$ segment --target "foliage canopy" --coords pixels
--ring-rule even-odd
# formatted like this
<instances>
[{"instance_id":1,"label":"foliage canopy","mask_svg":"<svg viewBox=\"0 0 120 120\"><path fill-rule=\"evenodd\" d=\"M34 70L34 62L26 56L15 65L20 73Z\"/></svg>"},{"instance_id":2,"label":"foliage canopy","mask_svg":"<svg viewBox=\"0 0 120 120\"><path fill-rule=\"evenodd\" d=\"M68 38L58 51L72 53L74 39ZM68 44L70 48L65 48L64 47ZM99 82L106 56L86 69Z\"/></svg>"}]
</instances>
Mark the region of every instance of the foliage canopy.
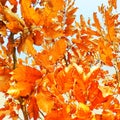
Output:
<instances>
[{"instance_id":1,"label":"foliage canopy","mask_svg":"<svg viewBox=\"0 0 120 120\"><path fill-rule=\"evenodd\" d=\"M55 120L73 120L106 120L110 118L113 120L120 120L120 100L118 99L120 95L120 28L119 14L114 12L117 8L117 0L108 0L108 6L102 5L98 7L98 12L94 12L93 15L93 23L89 18L86 22L83 15L80 15L79 21L75 21L75 13L77 9L74 6L74 0L21 0L0 0L0 92L4 93L6 99L4 107L0 109L0 119L2 119L8 115L14 120L22 119L18 111L22 111L25 120L31 119L38 120L36 119ZM106 66L114 68L115 73L111 74L106 70L102 68ZM97 15L99 11L103 19L101 22ZM101 109L102 110L101 115L93 111ZM21 54L26 54L25 59L19 55ZM40 50L35 49L40 47Z\"/></svg>"}]
</instances>

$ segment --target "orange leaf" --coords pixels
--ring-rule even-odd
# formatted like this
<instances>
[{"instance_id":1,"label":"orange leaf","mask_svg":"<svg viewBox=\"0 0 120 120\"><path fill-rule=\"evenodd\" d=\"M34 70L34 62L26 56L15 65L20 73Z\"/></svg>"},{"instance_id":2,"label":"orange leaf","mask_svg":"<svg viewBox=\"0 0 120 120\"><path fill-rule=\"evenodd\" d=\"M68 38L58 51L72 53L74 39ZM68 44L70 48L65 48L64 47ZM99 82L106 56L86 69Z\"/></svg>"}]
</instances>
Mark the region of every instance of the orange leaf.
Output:
<instances>
[{"instance_id":1,"label":"orange leaf","mask_svg":"<svg viewBox=\"0 0 120 120\"><path fill-rule=\"evenodd\" d=\"M44 112L49 113L53 107L54 103L54 100L53 102L52 97L50 93L45 91L40 91L42 92L38 93L37 97L36 95L37 103L40 110L41 108Z\"/></svg>"},{"instance_id":2,"label":"orange leaf","mask_svg":"<svg viewBox=\"0 0 120 120\"><path fill-rule=\"evenodd\" d=\"M59 59L62 58L66 50L67 44L65 39L62 39L58 40L52 48L50 52L51 57L50 55L50 62L51 60L53 64L54 63Z\"/></svg>"},{"instance_id":3,"label":"orange leaf","mask_svg":"<svg viewBox=\"0 0 120 120\"><path fill-rule=\"evenodd\" d=\"M35 11L33 7L31 7L31 0L21 0L21 9L23 18L24 18L27 25L36 24L37 26L40 22L40 18L43 16L39 16L41 15L36 11Z\"/></svg>"},{"instance_id":4,"label":"orange leaf","mask_svg":"<svg viewBox=\"0 0 120 120\"><path fill-rule=\"evenodd\" d=\"M23 43L21 43L18 49L19 52L23 51L27 54L33 55L33 57L36 53L36 51L34 47L33 48L34 41L35 40L33 40L31 35L29 35L29 37L28 35L26 39L25 37L25 40L23 37L24 41L23 39Z\"/></svg>"},{"instance_id":5,"label":"orange leaf","mask_svg":"<svg viewBox=\"0 0 120 120\"><path fill-rule=\"evenodd\" d=\"M115 120L115 117L113 111L109 110L104 110L102 113L102 118L100 119L105 120L106 120L110 118L111 120Z\"/></svg>"},{"instance_id":6,"label":"orange leaf","mask_svg":"<svg viewBox=\"0 0 120 120\"><path fill-rule=\"evenodd\" d=\"M10 85L9 84L10 76L9 71L10 73L9 69L3 68L5 69L1 68L0 69L0 91L2 92L6 92L8 89Z\"/></svg>"},{"instance_id":7,"label":"orange leaf","mask_svg":"<svg viewBox=\"0 0 120 120\"><path fill-rule=\"evenodd\" d=\"M58 69L59 72L55 74L55 78L56 84L57 87L56 87L59 92L63 93L67 92L73 87L74 81L72 76L73 72L73 68L72 68L66 72L63 70L59 71ZM54 71L57 72L57 71L58 70Z\"/></svg>"},{"instance_id":8,"label":"orange leaf","mask_svg":"<svg viewBox=\"0 0 120 120\"><path fill-rule=\"evenodd\" d=\"M39 116L39 109L37 105L37 102L35 97L31 97L30 100L30 101L28 105L28 113L30 117L30 119L33 118L34 120L38 120L37 119Z\"/></svg>"},{"instance_id":9,"label":"orange leaf","mask_svg":"<svg viewBox=\"0 0 120 120\"><path fill-rule=\"evenodd\" d=\"M18 15L16 13L12 12L10 8L4 7L3 8L3 13L5 17L7 20L7 22L11 22L15 21L19 23L20 25L25 26L24 20L18 17Z\"/></svg>"},{"instance_id":10,"label":"orange leaf","mask_svg":"<svg viewBox=\"0 0 120 120\"><path fill-rule=\"evenodd\" d=\"M17 0L9 0L9 1L13 6L12 11L15 12L17 11L17 4L18 4Z\"/></svg>"},{"instance_id":11,"label":"orange leaf","mask_svg":"<svg viewBox=\"0 0 120 120\"><path fill-rule=\"evenodd\" d=\"M62 120L72 120L69 114L67 114L67 112L66 108L60 108L59 110L55 110L57 109L53 110L45 116L45 120L61 120L62 117Z\"/></svg>"},{"instance_id":12,"label":"orange leaf","mask_svg":"<svg viewBox=\"0 0 120 120\"><path fill-rule=\"evenodd\" d=\"M6 28L5 24L1 21L0 22L0 33L2 36L6 36L7 34Z\"/></svg>"},{"instance_id":13,"label":"orange leaf","mask_svg":"<svg viewBox=\"0 0 120 120\"><path fill-rule=\"evenodd\" d=\"M72 10L68 11L66 16L67 16L66 20L66 24L69 25L70 25L74 22L75 18L74 12L75 13L77 9L78 8L73 8Z\"/></svg>"},{"instance_id":14,"label":"orange leaf","mask_svg":"<svg viewBox=\"0 0 120 120\"><path fill-rule=\"evenodd\" d=\"M83 15L80 15L80 24L82 28L86 28L86 23L84 19Z\"/></svg>"},{"instance_id":15,"label":"orange leaf","mask_svg":"<svg viewBox=\"0 0 120 120\"><path fill-rule=\"evenodd\" d=\"M9 94L15 97L16 98L21 96L22 97L26 97L24 96L30 95L30 94L33 89L33 85L27 82L17 82L17 84L16 82L14 86L10 86L10 87L7 92ZM19 72L19 74L20 74L20 73Z\"/></svg>"},{"instance_id":16,"label":"orange leaf","mask_svg":"<svg viewBox=\"0 0 120 120\"><path fill-rule=\"evenodd\" d=\"M23 27L20 23L19 21L12 21L6 24L7 28L11 30L13 33L17 33L21 31L23 31Z\"/></svg>"},{"instance_id":17,"label":"orange leaf","mask_svg":"<svg viewBox=\"0 0 120 120\"><path fill-rule=\"evenodd\" d=\"M62 10L64 7L64 0L58 0L60 1L56 0L50 0L48 3L50 7L52 7L54 11Z\"/></svg>"},{"instance_id":18,"label":"orange leaf","mask_svg":"<svg viewBox=\"0 0 120 120\"><path fill-rule=\"evenodd\" d=\"M13 70L12 74L12 78L19 82L22 82L33 83L38 79L40 79L42 75L40 71L34 68L27 66L22 65L18 65L16 69L14 70Z\"/></svg>"},{"instance_id":19,"label":"orange leaf","mask_svg":"<svg viewBox=\"0 0 120 120\"><path fill-rule=\"evenodd\" d=\"M42 44L43 40L43 36L40 32L40 31L35 30L33 34L33 36L34 44L39 46L40 45Z\"/></svg>"},{"instance_id":20,"label":"orange leaf","mask_svg":"<svg viewBox=\"0 0 120 120\"><path fill-rule=\"evenodd\" d=\"M17 1L15 0L9 0L10 3L14 5L17 5Z\"/></svg>"},{"instance_id":21,"label":"orange leaf","mask_svg":"<svg viewBox=\"0 0 120 120\"><path fill-rule=\"evenodd\" d=\"M108 0L109 5L113 6L116 10L117 7L117 0Z\"/></svg>"},{"instance_id":22,"label":"orange leaf","mask_svg":"<svg viewBox=\"0 0 120 120\"><path fill-rule=\"evenodd\" d=\"M99 32L100 30L101 32L101 26L98 18L97 17L97 13L94 12L93 14L94 22L93 26L95 26Z\"/></svg>"},{"instance_id":23,"label":"orange leaf","mask_svg":"<svg viewBox=\"0 0 120 120\"><path fill-rule=\"evenodd\" d=\"M86 120L90 118L91 116L91 112L89 107L85 104L80 102L79 104L78 102L78 107L77 105L78 109L76 115L78 119L79 117L79 120Z\"/></svg>"},{"instance_id":24,"label":"orange leaf","mask_svg":"<svg viewBox=\"0 0 120 120\"><path fill-rule=\"evenodd\" d=\"M3 44L4 42L3 36L2 38L0 35L0 44Z\"/></svg>"},{"instance_id":25,"label":"orange leaf","mask_svg":"<svg viewBox=\"0 0 120 120\"><path fill-rule=\"evenodd\" d=\"M113 16L110 14L112 13L106 10L105 13L105 24L107 28L108 35L107 38L110 42L115 40L116 35L115 26L115 21L118 19L116 18L117 16L118 15L114 16Z\"/></svg>"},{"instance_id":26,"label":"orange leaf","mask_svg":"<svg viewBox=\"0 0 120 120\"><path fill-rule=\"evenodd\" d=\"M48 69L52 66L51 65L55 64L56 63L58 59L62 58L66 50L67 44L65 39L61 39L57 41L56 42L50 50L44 50L40 53L38 53L35 57L37 64L41 65Z\"/></svg>"}]
</instances>

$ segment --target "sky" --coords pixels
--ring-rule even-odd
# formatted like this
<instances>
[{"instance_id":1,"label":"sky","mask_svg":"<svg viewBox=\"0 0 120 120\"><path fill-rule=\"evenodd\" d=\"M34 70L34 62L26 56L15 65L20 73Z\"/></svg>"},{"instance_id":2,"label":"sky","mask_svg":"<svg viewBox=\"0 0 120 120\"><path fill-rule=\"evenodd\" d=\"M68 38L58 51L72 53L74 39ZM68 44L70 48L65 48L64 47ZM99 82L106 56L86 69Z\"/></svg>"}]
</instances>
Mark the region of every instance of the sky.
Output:
<instances>
[{"instance_id":1,"label":"sky","mask_svg":"<svg viewBox=\"0 0 120 120\"><path fill-rule=\"evenodd\" d=\"M79 19L79 15L82 14L83 14L84 18L86 19L91 18L92 20L92 16L93 12L97 12L98 10L98 6L99 6L103 3L105 5L107 5L108 1L107 3L108 0L75 0L75 6L77 6L79 8L76 14L77 14L78 19ZM120 13L120 0L117 0L117 5L118 7L117 12Z\"/></svg>"}]
</instances>

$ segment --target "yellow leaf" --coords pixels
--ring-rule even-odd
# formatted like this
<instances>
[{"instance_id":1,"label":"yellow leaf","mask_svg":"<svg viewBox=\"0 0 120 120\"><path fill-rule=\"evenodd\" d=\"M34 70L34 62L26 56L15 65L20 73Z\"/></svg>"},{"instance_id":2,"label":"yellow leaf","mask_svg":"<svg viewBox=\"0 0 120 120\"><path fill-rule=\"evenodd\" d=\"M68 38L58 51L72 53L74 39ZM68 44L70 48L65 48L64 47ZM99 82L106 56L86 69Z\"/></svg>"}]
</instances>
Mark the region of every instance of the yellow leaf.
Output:
<instances>
[{"instance_id":1,"label":"yellow leaf","mask_svg":"<svg viewBox=\"0 0 120 120\"><path fill-rule=\"evenodd\" d=\"M99 88L102 92L103 97L106 97L110 95L113 95L114 94L113 90L115 90L109 86L99 86Z\"/></svg>"},{"instance_id":2,"label":"yellow leaf","mask_svg":"<svg viewBox=\"0 0 120 120\"><path fill-rule=\"evenodd\" d=\"M80 110L83 110L85 112L89 112L90 110L90 108L86 105L85 104L80 102L78 105L78 109Z\"/></svg>"}]
</instances>

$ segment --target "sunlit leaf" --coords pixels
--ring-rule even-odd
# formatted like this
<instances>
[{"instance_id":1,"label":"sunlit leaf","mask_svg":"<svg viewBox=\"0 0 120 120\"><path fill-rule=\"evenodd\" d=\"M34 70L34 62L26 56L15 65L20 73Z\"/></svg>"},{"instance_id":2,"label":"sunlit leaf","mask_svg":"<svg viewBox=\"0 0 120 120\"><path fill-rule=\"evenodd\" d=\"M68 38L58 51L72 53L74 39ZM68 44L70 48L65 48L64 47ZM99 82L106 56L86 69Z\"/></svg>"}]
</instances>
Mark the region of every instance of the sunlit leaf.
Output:
<instances>
[{"instance_id":1,"label":"sunlit leaf","mask_svg":"<svg viewBox=\"0 0 120 120\"><path fill-rule=\"evenodd\" d=\"M14 79L19 82L22 82L33 83L38 79L40 79L42 75L40 71L34 68L27 66L22 65L18 65L16 69L14 71L13 69L12 75L12 79Z\"/></svg>"},{"instance_id":2,"label":"sunlit leaf","mask_svg":"<svg viewBox=\"0 0 120 120\"><path fill-rule=\"evenodd\" d=\"M23 26L17 21L13 21L9 22L7 25L6 23L7 28L13 32L13 33L17 33L23 30Z\"/></svg>"},{"instance_id":3,"label":"sunlit leaf","mask_svg":"<svg viewBox=\"0 0 120 120\"><path fill-rule=\"evenodd\" d=\"M115 10L117 7L117 0L108 0L109 5L113 6Z\"/></svg>"},{"instance_id":4,"label":"sunlit leaf","mask_svg":"<svg viewBox=\"0 0 120 120\"><path fill-rule=\"evenodd\" d=\"M101 31L101 26L98 18L97 17L97 13L93 13L94 23L93 25L97 28L98 31Z\"/></svg>"},{"instance_id":5,"label":"sunlit leaf","mask_svg":"<svg viewBox=\"0 0 120 120\"><path fill-rule=\"evenodd\" d=\"M77 102L76 110L75 114L76 116L74 120L80 120L89 119L91 115L91 112L89 106L86 105L86 104L79 102L78 104ZM92 117L91 120L93 120Z\"/></svg>"},{"instance_id":6,"label":"sunlit leaf","mask_svg":"<svg viewBox=\"0 0 120 120\"><path fill-rule=\"evenodd\" d=\"M112 120L116 119L114 117L114 113L110 110L106 110L102 112L102 119L105 119L103 120L111 118L111 120Z\"/></svg>"},{"instance_id":7,"label":"sunlit leaf","mask_svg":"<svg viewBox=\"0 0 120 120\"><path fill-rule=\"evenodd\" d=\"M61 10L63 9L64 5L64 0L58 0L60 1L56 0L51 0L53 1L49 1L48 3L51 8L52 6L52 9L56 11Z\"/></svg>"},{"instance_id":8,"label":"sunlit leaf","mask_svg":"<svg viewBox=\"0 0 120 120\"><path fill-rule=\"evenodd\" d=\"M32 36L27 36L25 39L24 37L22 41L24 42L20 44L18 48L18 51L21 52L22 51L26 53L27 54L29 54L34 56L36 53L36 51L33 45L34 44L34 40L33 40Z\"/></svg>"},{"instance_id":9,"label":"sunlit leaf","mask_svg":"<svg viewBox=\"0 0 120 120\"><path fill-rule=\"evenodd\" d=\"M15 97L16 98L21 97L19 96L24 97L28 95L29 96L30 95L32 90L33 90L33 85L27 82L17 82L17 84L16 82L14 86L10 86L10 88L8 89L7 93Z\"/></svg>"},{"instance_id":10,"label":"sunlit leaf","mask_svg":"<svg viewBox=\"0 0 120 120\"><path fill-rule=\"evenodd\" d=\"M36 59L37 64L44 66L44 67L49 69L49 67L57 62L57 60L61 59L63 56L66 50L67 44L65 39L61 39L57 41L56 41L52 48L49 50L44 50L40 53L37 53L39 54L35 57Z\"/></svg>"},{"instance_id":11,"label":"sunlit leaf","mask_svg":"<svg viewBox=\"0 0 120 120\"><path fill-rule=\"evenodd\" d=\"M3 13L5 17L8 21L8 22L12 22L15 21L20 23L18 24L22 24L20 25L25 26L25 22L20 18L18 16L16 13L12 12L10 8L4 7L3 8Z\"/></svg>"},{"instance_id":12,"label":"sunlit leaf","mask_svg":"<svg viewBox=\"0 0 120 120\"><path fill-rule=\"evenodd\" d=\"M102 92L103 97L107 97L107 96L115 94L114 93L113 89L114 91L114 89L108 86L99 86L99 88Z\"/></svg>"},{"instance_id":13,"label":"sunlit leaf","mask_svg":"<svg viewBox=\"0 0 120 120\"><path fill-rule=\"evenodd\" d=\"M69 115L68 113L67 115L66 108L62 108L59 110L54 110L54 109L49 113L46 115L45 120L61 120L61 115L62 117L62 119L65 120L70 120L71 119Z\"/></svg>"},{"instance_id":14,"label":"sunlit leaf","mask_svg":"<svg viewBox=\"0 0 120 120\"><path fill-rule=\"evenodd\" d=\"M41 91L41 93L40 91L36 97L37 101L37 103L40 110L41 108L44 112L49 113L53 107L54 103L54 101L52 99L52 95L48 92Z\"/></svg>"},{"instance_id":15,"label":"sunlit leaf","mask_svg":"<svg viewBox=\"0 0 120 120\"><path fill-rule=\"evenodd\" d=\"M36 25L40 24L40 18L42 17L31 5L31 0L26 0L28 1L24 0L21 0L20 4L21 2L21 7L22 15L27 25L36 24Z\"/></svg>"}]
</instances>

